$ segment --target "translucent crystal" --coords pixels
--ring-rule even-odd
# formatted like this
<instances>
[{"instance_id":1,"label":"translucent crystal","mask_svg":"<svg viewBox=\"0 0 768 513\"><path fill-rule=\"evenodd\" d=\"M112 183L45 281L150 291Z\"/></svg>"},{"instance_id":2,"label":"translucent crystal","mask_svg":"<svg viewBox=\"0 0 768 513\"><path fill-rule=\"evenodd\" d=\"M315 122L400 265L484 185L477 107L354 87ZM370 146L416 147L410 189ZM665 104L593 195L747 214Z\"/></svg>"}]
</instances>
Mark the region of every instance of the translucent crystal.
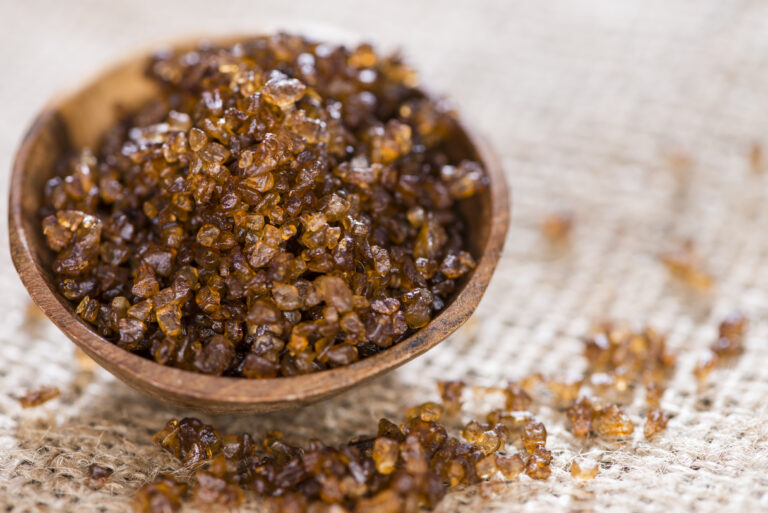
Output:
<instances>
[{"instance_id":1,"label":"translucent crystal","mask_svg":"<svg viewBox=\"0 0 768 513\"><path fill-rule=\"evenodd\" d=\"M660 408L650 408L647 412L644 427L644 438L650 438L655 434L665 429L668 421L666 416Z\"/></svg>"},{"instance_id":2,"label":"translucent crystal","mask_svg":"<svg viewBox=\"0 0 768 513\"><path fill-rule=\"evenodd\" d=\"M497 465L500 471L506 479L513 479L519 475L525 468L525 463L520 455L516 453L510 456L502 455L497 455L496 460Z\"/></svg>"},{"instance_id":3,"label":"translucent crystal","mask_svg":"<svg viewBox=\"0 0 768 513\"><path fill-rule=\"evenodd\" d=\"M58 388L45 386L37 389L27 391L25 394L18 399L23 408L29 408L38 406L48 401L60 396L60 391Z\"/></svg>"},{"instance_id":4,"label":"translucent crystal","mask_svg":"<svg viewBox=\"0 0 768 513\"><path fill-rule=\"evenodd\" d=\"M497 455L492 453L478 460L475 464L475 470L478 476L482 479L488 479L494 476L499 470L497 463Z\"/></svg>"},{"instance_id":5,"label":"translucent crystal","mask_svg":"<svg viewBox=\"0 0 768 513\"><path fill-rule=\"evenodd\" d=\"M389 474L394 471L398 456L398 451L399 443L396 441L389 438L381 437L376 439L373 448L373 454L372 456L376 466L376 470L382 474Z\"/></svg>"},{"instance_id":6,"label":"translucent crystal","mask_svg":"<svg viewBox=\"0 0 768 513\"><path fill-rule=\"evenodd\" d=\"M532 453L537 448L546 446L547 432L543 423L539 422L528 422L523 428L522 437L523 443L527 451Z\"/></svg>"},{"instance_id":7,"label":"translucent crystal","mask_svg":"<svg viewBox=\"0 0 768 513\"><path fill-rule=\"evenodd\" d=\"M568 407L566 414L572 425L572 431L577 436L585 436L592 431L592 421L595 411L591 401L587 398L581 398Z\"/></svg>"},{"instance_id":8,"label":"translucent crystal","mask_svg":"<svg viewBox=\"0 0 768 513\"><path fill-rule=\"evenodd\" d=\"M304 94L306 90L306 86L299 80L294 78L289 78L277 71L266 83L261 92L263 96L267 101L280 107L284 107L294 103L300 99Z\"/></svg>"},{"instance_id":9,"label":"translucent crystal","mask_svg":"<svg viewBox=\"0 0 768 513\"><path fill-rule=\"evenodd\" d=\"M461 409L462 401L462 395L465 385L463 381L455 380L457 381L438 381L438 389L442 400L443 406L448 413L453 413L457 412Z\"/></svg>"},{"instance_id":10,"label":"translucent crystal","mask_svg":"<svg viewBox=\"0 0 768 513\"><path fill-rule=\"evenodd\" d=\"M596 477L599 468L596 462L584 458L576 457L571 464L571 474L574 478L582 480L590 480Z\"/></svg>"},{"instance_id":11,"label":"translucent crystal","mask_svg":"<svg viewBox=\"0 0 768 513\"><path fill-rule=\"evenodd\" d=\"M551 474L551 466L550 466L552 458L550 451L542 447L537 447L530 455L525 467L526 474L533 479L542 480L548 479Z\"/></svg>"},{"instance_id":12,"label":"translucent crystal","mask_svg":"<svg viewBox=\"0 0 768 513\"><path fill-rule=\"evenodd\" d=\"M87 469L88 475L88 479L87 483L90 488L95 489L101 489L106 483L106 481L113 472L112 470L104 467L93 462Z\"/></svg>"},{"instance_id":13,"label":"translucent crystal","mask_svg":"<svg viewBox=\"0 0 768 513\"><path fill-rule=\"evenodd\" d=\"M593 418L593 429L598 435L607 437L620 436L626 436L632 434L634 430L634 424L625 411L617 405L609 405L595 411Z\"/></svg>"},{"instance_id":14,"label":"translucent crystal","mask_svg":"<svg viewBox=\"0 0 768 513\"><path fill-rule=\"evenodd\" d=\"M439 420L440 416L442 415L443 409L441 405L433 402L428 402L421 405L416 406L409 409L406 416L409 420L417 418L427 422Z\"/></svg>"}]
</instances>

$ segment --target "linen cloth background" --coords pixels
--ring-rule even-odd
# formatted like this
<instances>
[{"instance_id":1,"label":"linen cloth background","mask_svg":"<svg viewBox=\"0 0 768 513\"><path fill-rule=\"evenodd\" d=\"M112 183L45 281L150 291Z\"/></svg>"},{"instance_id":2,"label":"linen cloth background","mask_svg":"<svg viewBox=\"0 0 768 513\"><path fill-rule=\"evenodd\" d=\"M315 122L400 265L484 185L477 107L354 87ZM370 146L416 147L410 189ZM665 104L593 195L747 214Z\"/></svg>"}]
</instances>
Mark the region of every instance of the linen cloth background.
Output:
<instances>
[{"instance_id":1,"label":"linen cloth background","mask_svg":"<svg viewBox=\"0 0 768 513\"><path fill-rule=\"evenodd\" d=\"M433 89L445 92L464 115L490 137L503 162L513 193L513 219L504 254L486 297L470 323L436 349L391 374L337 398L296 411L238 417L202 417L226 431L280 429L294 442L317 436L333 443L374 430L378 417L399 418L408 405L436 398L434 380L455 377L489 385L532 373L582 370L580 339L592 321L612 316L650 324L670 335L670 345L680 352L678 370L661 404L672 417L667 430L649 442L642 439L641 428L626 442L574 439L561 412L542 404L535 413L546 422L555 459L552 478L542 483L523 477L509 484L472 487L450 492L437 511L755 511L768 509L768 265L768 175L751 172L747 153L753 143L768 142L768 2L761 0L511 0L462 2L397 0L382 2L307 1L139 2L0 0L0 210L7 211L7 178L15 147L35 114L54 93L75 85L113 60L153 42L180 36L328 25L404 51ZM176 469L175 461L151 444L150 436L171 417L188 414L143 397L104 372L78 370L72 344L48 322L27 314L28 298L9 260L6 225L2 223L0 240L0 505L3 511L125 512L136 489L158 472ZM733 309L741 309L751 318L746 354L728 369L715 370L708 386L698 388L690 373L698 353L712 342L719 319ZM718 284L710 295L694 294L673 280L656 259L659 252L685 237L691 237ZM570 246L554 248L543 239L537 227L548 211L571 207L577 220ZM59 386L63 397L38 408L22 411L14 397L41 384ZM571 459L581 452L601 462L600 476L581 484L567 474ZM86 467L93 461L116 470L102 491L92 491L85 486ZM631 410L641 427L640 406Z\"/></svg>"}]
</instances>

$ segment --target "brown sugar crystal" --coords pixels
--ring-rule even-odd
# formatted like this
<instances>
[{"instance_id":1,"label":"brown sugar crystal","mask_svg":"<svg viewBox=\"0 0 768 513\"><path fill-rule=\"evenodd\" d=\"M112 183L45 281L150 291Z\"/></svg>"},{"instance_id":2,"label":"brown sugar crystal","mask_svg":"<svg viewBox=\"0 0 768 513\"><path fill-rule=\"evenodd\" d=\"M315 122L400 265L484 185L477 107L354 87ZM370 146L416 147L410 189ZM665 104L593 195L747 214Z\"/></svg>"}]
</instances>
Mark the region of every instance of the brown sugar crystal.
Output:
<instances>
[{"instance_id":1,"label":"brown sugar crystal","mask_svg":"<svg viewBox=\"0 0 768 513\"><path fill-rule=\"evenodd\" d=\"M500 409L491 410L487 415L487 420L489 424L495 432L502 434L508 438L512 436L522 436L522 432L524 427L529 424L536 421L530 412L526 411L514 411L510 412Z\"/></svg>"},{"instance_id":2,"label":"brown sugar crystal","mask_svg":"<svg viewBox=\"0 0 768 513\"><path fill-rule=\"evenodd\" d=\"M519 453L516 453L510 456L504 455L497 455L496 462L499 470L506 479L513 479L519 475L525 468L525 463Z\"/></svg>"},{"instance_id":3,"label":"brown sugar crystal","mask_svg":"<svg viewBox=\"0 0 768 513\"><path fill-rule=\"evenodd\" d=\"M693 370L693 373L696 379L703 382L708 378L709 374L713 371L719 360L719 358L717 354L710 350L706 350L698 359Z\"/></svg>"},{"instance_id":4,"label":"brown sugar crystal","mask_svg":"<svg viewBox=\"0 0 768 513\"><path fill-rule=\"evenodd\" d=\"M611 404L603 407L596 410L592 420L593 429L596 434L605 437L618 437L630 435L634 432L634 424L626 412L618 405Z\"/></svg>"},{"instance_id":5,"label":"brown sugar crystal","mask_svg":"<svg viewBox=\"0 0 768 513\"><path fill-rule=\"evenodd\" d=\"M714 279L710 273L704 268L699 258L691 241L684 241L681 245L661 254L660 260L674 276L676 276L692 287L702 291L708 291L714 284Z\"/></svg>"},{"instance_id":6,"label":"brown sugar crystal","mask_svg":"<svg viewBox=\"0 0 768 513\"><path fill-rule=\"evenodd\" d=\"M574 401L578 396L584 380L580 377L563 377L565 378L551 379L546 382L547 387L559 401L568 402Z\"/></svg>"},{"instance_id":7,"label":"brown sugar crystal","mask_svg":"<svg viewBox=\"0 0 768 513\"><path fill-rule=\"evenodd\" d=\"M740 313L734 312L725 318L720 324L718 330L718 339L711 347L712 351L719 356L724 357L736 355L743 351L743 341L746 331L748 323L747 319Z\"/></svg>"},{"instance_id":8,"label":"brown sugar crystal","mask_svg":"<svg viewBox=\"0 0 768 513\"><path fill-rule=\"evenodd\" d=\"M59 291L94 330L120 347L169 366L207 374L253 378L291 376L347 365L383 350L427 324L449 302L460 281L476 266L465 244L465 225L457 207L460 201L487 188L488 180L481 165L454 151L455 115L417 89L414 74L398 56L378 56L368 44L350 48L317 43L297 36L282 34L243 40L231 46L202 45L194 50L158 54L147 63L147 73L161 92L142 108L129 113L103 135L99 148L85 149L55 167L56 175L45 184L41 230L53 255L51 268Z\"/></svg>"},{"instance_id":9,"label":"brown sugar crystal","mask_svg":"<svg viewBox=\"0 0 768 513\"><path fill-rule=\"evenodd\" d=\"M646 385L645 389L645 393L646 403L650 406L654 407L658 407L663 394L663 390L656 382L652 381Z\"/></svg>"},{"instance_id":10,"label":"brown sugar crystal","mask_svg":"<svg viewBox=\"0 0 768 513\"><path fill-rule=\"evenodd\" d=\"M488 479L495 475L499 470L496 454L492 453L475 462L475 469L478 476L482 479Z\"/></svg>"},{"instance_id":11,"label":"brown sugar crystal","mask_svg":"<svg viewBox=\"0 0 768 513\"><path fill-rule=\"evenodd\" d=\"M533 452L536 448L546 446L547 432L544 423L533 421L528 423L523 427L522 436L522 440L525 447L528 452Z\"/></svg>"},{"instance_id":12,"label":"brown sugar crystal","mask_svg":"<svg viewBox=\"0 0 768 513\"><path fill-rule=\"evenodd\" d=\"M530 394L537 386L546 381L545 376L539 372L528 374L516 383L525 391Z\"/></svg>"},{"instance_id":13,"label":"brown sugar crystal","mask_svg":"<svg viewBox=\"0 0 768 513\"><path fill-rule=\"evenodd\" d=\"M499 433L492 429L493 426L481 424L473 420L468 423L461 432L461 436L468 442L474 445L480 451L484 454L490 454L502 448L504 441L502 437Z\"/></svg>"},{"instance_id":14,"label":"brown sugar crystal","mask_svg":"<svg viewBox=\"0 0 768 513\"><path fill-rule=\"evenodd\" d=\"M619 322L608 321L597 325L585 342L584 354L587 360L591 382L605 383L617 388L626 388L630 383L655 381L659 384L668 377L676 362L675 355L669 350L665 336L650 327L636 329Z\"/></svg>"},{"instance_id":15,"label":"brown sugar crystal","mask_svg":"<svg viewBox=\"0 0 768 513\"><path fill-rule=\"evenodd\" d=\"M528 393L521 387L516 384L512 383L504 390L505 402L506 411L525 411L530 407L532 400Z\"/></svg>"},{"instance_id":16,"label":"brown sugar crystal","mask_svg":"<svg viewBox=\"0 0 768 513\"><path fill-rule=\"evenodd\" d=\"M60 396L60 390L55 387L44 386L37 389L27 391L25 394L18 399L23 408L29 408L37 406Z\"/></svg>"},{"instance_id":17,"label":"brown sugar crystal","mask_svg":"<svg viewBox=\"0 0 768 513\"><path fill-rule=\"evenodd\" d=\"M567 418L572 422L572 430L575 435L580 437L588 435L592 430L592 420L595 414L595 409L589 398L580 398L567 408L566 413Z\"/></svg>"},{"instance_id":18,"label":"brown sugar crystal","mask_svg":"<svg viewBox=\"0 0 768 513\"><path fill-rule=\"evenodd\" d=\"M106 481L113 472L112 470L101 466L93 462L87 469L88 475L88 486L93 489L100 489L105 485Z\"/></svg>"},{"instance_id":19,"label":"brown sugar crystal","mask_svg":"<svg viewBox=\"0 0 768 513\"><path fill-rule=\"evenodd\" d=\"M187 484L177 481L172 475L162 474L153 481L146 484L139 489L133 503L134 509L137 513L174 513L181 510L183 497L187 490Z\"/></svg>"},{"instance_id":20,"label":"brown sugar crystal","mask_svg":"<svg viewBox=\"0 0 768 513\"><path fill-rule=\"evenodd\" d=\"M465 386L465 382L458 380L452 381L438 381L438 390L440 394L443 406L447 413L456 413L461 409L462 403L462 396Z\"/></svg>"},{"instance_id":21,"label":"brown sugar crystal","mask_svg":"<svg viewBox=\"0 0 768 513\"><path fill-rule=\"evenodd\" d=\"M227 481L228 464L225 456L223 454L218 456L209 463L208 470L200 470L195 473L194 499L198 504L205 505L216 505L234 508L238 507L244 501L244 495L242 489L237 485Z\"/></svg>"},{"instance_id":22,"label":"brown sugar crystal","mask_svg":"<svg viewBox=\"0 0 768 513\"><path fill-rule=\"evenodd\" d=\"M180 421L174 419L168 422L164 429L156 433L153 437L153 441L179 459L186 465L193 465L211 458L213 454L221 448L222 439L219 434L212 426L204 424L199 420L194 418L185 418Z\"/></svg>"},{"instance_id":23,"label":"brown sugar crystal","mask_svg":"<svg viewBox=\"0 0 768 513\"><path fill-rule=\"evenodd\" d=\"M711 345L709 349L700 356L694 368L693 372L696 378L700 381L704 381L721 360L736 356L742 353L744 349L744 339L748 323L747 319L740 313L734 312L727 316L720 324L718 330L718 336L715 342Z\"/></svg>"},{"instance_id":24,"label":"brown sugar crystal","mask_svg":"<svg viewBox=\"0 0 768 513\"><path fill-rule=\"evenodd\" d=\"M384 437L378 437L374 443L372 455L377 471L382 474L389 474L394 471L398 456L398 448L399 444L397 441Z\"/></svg>"},{"instance_id":25,"label":"brown sugar crystal","mask_svg":"<svg viewBox=\"0 0 768 513\"><path fill-rule=\"evenodd\" d=\"M547 215L542 223L541 228L542 233L551 241L556 242L560 242L566 240L571 233L574 223L574 214L570 211L557 211Z\"/></svg>"},{"instance_id":26,"label":"brown sugar crystal","mask_svg":"<svg viewBox=\"0 0 768 513\"><path fill-rule=\"evenodd\" d=\"M718 333L719 337L724 338L739 339L745 336L748 325L748 320L740 311L733 311L724 318L720 323L718 327Z\"/></svg>"},{"instance_id":27,"label":"brown sugar crystal","mask_svg":"<svg viewBox=\"0 0 768 513\"><path fill-rule=\"evenodd\" d=\"M665 429L668 421L668 419L662 410L658 408L652 408L647 411L644 427L644 437L649 438L658 432Z\"/></svg>"},{"instance_id":28,"label":"brown sugar crystal","mask_svg":"<svg viewBox=\"0 0 768 513\"><path fill-rule=\"evenodd\" d=\"M547 480L551 474L551 465L552 457L551 452L543 447L537 447L530 455L525 467L525 473L533 479L540 480Z\"/></svg>"},{"instance_id":29,"label":"brown sugar crystal","mask_svg":"<svg viewBox=\"0 0 768 513\"><path fill-rule=\"evenodd\" d=\"M590 480L596 477L599 468L597 463L591 460L579 457L577 457L572 461L571 468L571 474L574 478L582 480Z\"/></svg>"},{"instance_id":30,"label":"brown sugar crystal","mask_svg":"<svg viewBox=\"0 0 768 513\"><path fill-rule=\"evenodd\" d=\"M418 418L424 421L438 421L443 412L443 408L440 404L432 402L427 402L409 409L406 414L407 419L410 420Z\"/></svg>"}]
</instances>

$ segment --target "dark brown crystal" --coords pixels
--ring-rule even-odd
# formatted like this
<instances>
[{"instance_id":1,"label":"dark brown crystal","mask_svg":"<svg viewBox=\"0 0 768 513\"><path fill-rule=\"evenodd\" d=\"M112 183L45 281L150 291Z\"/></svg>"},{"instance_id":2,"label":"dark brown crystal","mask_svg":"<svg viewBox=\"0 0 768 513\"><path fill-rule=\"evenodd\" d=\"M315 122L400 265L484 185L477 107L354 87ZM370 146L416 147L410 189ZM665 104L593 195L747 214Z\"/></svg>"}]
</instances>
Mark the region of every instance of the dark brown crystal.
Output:
<instances>
[{"instance_id":1,"label":"dark brown crystal","mask_svg":"<svg viewBox=\"0 0 768 513\"><path fill-rule=\"evenodd\" d=\"M111 469L99 465L95 463L88 466L88 486L93 489L100 489L105 485L106 481L113 472Z\"/></svg>"}]
</instances>

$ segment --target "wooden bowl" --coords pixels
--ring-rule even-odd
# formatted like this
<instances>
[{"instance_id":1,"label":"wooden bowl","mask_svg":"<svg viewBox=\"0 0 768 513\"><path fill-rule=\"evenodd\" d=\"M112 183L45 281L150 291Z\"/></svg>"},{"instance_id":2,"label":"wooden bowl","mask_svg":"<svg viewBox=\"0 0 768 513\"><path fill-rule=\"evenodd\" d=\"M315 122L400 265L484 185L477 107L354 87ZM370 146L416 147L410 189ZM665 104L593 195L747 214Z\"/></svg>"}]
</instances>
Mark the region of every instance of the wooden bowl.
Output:
<instances>
[{"instance_id":1,"label":"wooden bowl","mask_svg":"<svg viewBox=\"0 0 768 513\"><path fill-rule=\"evenodd\" d=\"M251 379L209 376L165 366L122 349L97 334L75 314L73 306L57 290L50 268L53 256L44 241L39 213L45 183L53 175L54 163L68 150L96 145L102 133L118 119L120 110L137 108L156 92L155 85L145 77L143 72L148 54L143 54L111 68L74 93L52 102L35 120L18 149L12 172L9 203L9 234L13 262L24 284L37 305L81 349L107 370L129 385L155 398L178 406L216 413L232 413L267 411L307 404L340 392L399 366L438 344L465 322L477 306L488 284L501 253L509 221L508 191L500 164L484 141L462 124L458 125L451 149L457 155L482 161L490 179L490 187L484 194L463 201L460 207L468 225L468 246L478 263L477 268L460 283L457 292L446 308L426 326L388 349L350 365L306 375L268 379ZM185 50L193 45L185 42L174 47ZM219 39L224 45L234 39Z\"/></svg>"}]
</instances>

